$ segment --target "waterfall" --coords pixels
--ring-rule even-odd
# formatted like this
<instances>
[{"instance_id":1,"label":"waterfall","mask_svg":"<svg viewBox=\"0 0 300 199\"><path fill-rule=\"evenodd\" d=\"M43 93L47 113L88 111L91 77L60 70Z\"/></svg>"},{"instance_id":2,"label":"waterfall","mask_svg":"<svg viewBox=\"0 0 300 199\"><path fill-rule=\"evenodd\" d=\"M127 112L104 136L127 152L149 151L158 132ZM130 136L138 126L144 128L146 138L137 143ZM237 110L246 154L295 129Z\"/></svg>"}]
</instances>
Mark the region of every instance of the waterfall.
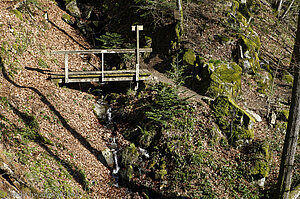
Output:
<instances>
[{"instance_id":1,"label":"waterfall","mask_svg":"<svg viewBox=\"0 0 300 199\"><path fill-rule=\"evenodd\" d=\"M111 124L112 120L112 109L110 106L107 110L106 115L107 113L107 123L110 124Z\"/></svg>"}]
</instances>

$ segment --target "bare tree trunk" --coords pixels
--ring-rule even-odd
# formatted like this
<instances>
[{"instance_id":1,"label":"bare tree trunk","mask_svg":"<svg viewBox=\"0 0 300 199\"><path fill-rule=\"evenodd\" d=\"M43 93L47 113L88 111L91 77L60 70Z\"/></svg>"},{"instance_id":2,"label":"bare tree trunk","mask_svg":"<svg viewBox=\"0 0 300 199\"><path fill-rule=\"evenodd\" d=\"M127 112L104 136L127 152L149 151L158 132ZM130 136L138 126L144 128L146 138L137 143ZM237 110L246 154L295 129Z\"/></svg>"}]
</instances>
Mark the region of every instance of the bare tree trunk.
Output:
<instances>
[{"instance_id":1,"label":"bare tree trunk","mask_svg":"<svg viewBox=\"0 0 300 199\"><path fill-rule=\"evenodd\" d=\"M280 15L280 13L282 8L282 4L283 4L285 0L280 0L278 4L277 10L278 14L279 17Z\"/></svg>"},{"instance_id":2,"label":"bare tree trunk","mask_svg":"<svg viewBox=\"0 0 300 199\"><path fill-rule=\"evenodd\" d=\"M182 0L178 0L178 9L180 16L180 23L179 21L180 25L180 30L182 34L183 32L183 11L182 4Z\"/></svg>"},{"instance_id":3,"label":"bare tree trunk","mask_svg":"<svg viewBox=\"0 0 300 199\"><path fill-rule=\"evenodd\" d=\"M288 124L285 138L283 151L282 155L279 175L278 180L278 193L277 195L278 199L288 199L292 181L292 174L294 163L294 158L296 150L299 133L300 123L300 16L298 16L298 26L295 44L294 47L293 56L291 64L295 70L293 89L292 96L292 100L291 104Z\"/></svg>"}]
</instances>

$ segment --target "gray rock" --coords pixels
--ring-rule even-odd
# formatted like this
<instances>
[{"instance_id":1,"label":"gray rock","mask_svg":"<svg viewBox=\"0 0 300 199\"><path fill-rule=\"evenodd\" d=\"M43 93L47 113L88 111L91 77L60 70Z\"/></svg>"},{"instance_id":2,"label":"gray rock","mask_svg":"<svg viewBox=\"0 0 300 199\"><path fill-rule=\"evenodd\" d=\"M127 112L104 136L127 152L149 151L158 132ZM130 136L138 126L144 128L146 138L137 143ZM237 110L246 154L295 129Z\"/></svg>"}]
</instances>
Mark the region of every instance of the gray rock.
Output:
<instances>
[{"instance_id":1,"label":"gray rock","mask_svg":"<svg viewBox=\"0 0 300 199\"><path fill-rule=\"evenodd\" d=\"M108 106L104 104L99 103L95 103L93 109L94 112L97 117L101 120L106 119L107 115Z\"/></svg>"},{"instance_id":2,"label":"gray rock","mask_svg":"<svg viewBox=\"0 0 300 199\"><path fill-rule=\"evenodd\" d=\"M101 152L106 161L107 165L112 168L113 168L114 164L114 158L113 154L109 148L107 148L101 151Z\"/></svg>"}]
</instances>

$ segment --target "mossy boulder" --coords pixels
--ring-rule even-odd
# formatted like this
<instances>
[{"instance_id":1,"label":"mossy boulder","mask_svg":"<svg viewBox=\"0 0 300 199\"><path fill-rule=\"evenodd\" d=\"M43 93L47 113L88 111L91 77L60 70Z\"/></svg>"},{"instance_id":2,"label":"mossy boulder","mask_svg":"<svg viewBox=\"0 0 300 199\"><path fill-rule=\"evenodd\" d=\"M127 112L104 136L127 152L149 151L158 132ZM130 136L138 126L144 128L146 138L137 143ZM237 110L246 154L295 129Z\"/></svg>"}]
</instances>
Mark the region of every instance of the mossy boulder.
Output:
<instances>
[{"instance_id":1,"label":"mossy boulder","mask_svg":"<svg viewBox=\"0 0 300 199\"><path fill-rule=\"evenodd\" d=\"M131 143L131 144L123 149L121 153L120 160L121 167L120 174L124 180L130 181L133 177L134 173L134 168L137 168L139 163L138 161L139 159L139 153L134 143Z\"/></svg>"},{"instance_id":2,"label":"mossy boulder","mask_svg":"<svg viewBox=\"0 0 300 199\"><path fill-rule=\"evenodd\" d=\"M200 81L198 86L200 87L200 92L211 97L217 97L221 95L231 96L235 96L239 93L241 85L241 78L242 70L240 66L233 62L232 63L228 63L221 61L217 60L217 61L212 60L208 62L204 62L200 70L200 76L196 77Z\"/></svg>"},{"instance_id":3,"label":"mossy boulder","mask_svg":"<svg viewBox=\"0 0 300 199\"><path fill-rule=\"evenodd\" d=\"M262 142L258 143L255 143L253 146L252 152L255 152L251 154L252 158L253 164L251 168L251 175L252 175L259 179L262 178L268 177L270 170L270 159L271 161L270 149L269 144L266 142Z\"/></svg>"},{"instance_id":4,"label":"mossy boulder","mask_svg":"<svg viewBox=\"0 0 300 199\"><path fill-rule=\"evenodd\" d=\"M243 145L249 142L253 139L254 135L253 128L252 130L252 125L256 120L250 116L247 112L235 103L233 99L227 96L219 96L210 104L216 118L216 122L220 129L226 136L228 140L228 143L234 146L238 147Z\"/></svg>"},{"instance_id":5,"label":"mossy boulder","mask_svg":"<svg viewBox=\"0 0 300 199\"><path fill-rule=\"evenodd\" d=\"M196 60L196 56L194 51L192 49L188 49L184 52L183 57L183 64L193 66Z\"/></svg>"}]
</instances>

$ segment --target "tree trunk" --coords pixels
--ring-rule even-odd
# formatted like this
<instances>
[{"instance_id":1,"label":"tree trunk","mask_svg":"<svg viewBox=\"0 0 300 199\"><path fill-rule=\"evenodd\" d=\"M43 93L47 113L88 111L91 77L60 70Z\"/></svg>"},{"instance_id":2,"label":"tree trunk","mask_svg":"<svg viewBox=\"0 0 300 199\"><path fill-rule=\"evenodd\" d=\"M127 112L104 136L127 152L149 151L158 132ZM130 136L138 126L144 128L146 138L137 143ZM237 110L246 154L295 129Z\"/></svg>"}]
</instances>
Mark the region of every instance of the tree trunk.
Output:
<instances>
[{"instance_id":1,"label":"tree trunk","mask_svg":"<svg viewBox=\"0 0 300 199\"><path fill-rule=\"evenodd\" d=\"M182 4L182 0L178 0L178 4L177 2L178 6L178 10L180 15L180 23L179 21L180 25L180 30L182 34L183 32L183 11Z\"/></svg>"},{"instance_id":2,"label":"tree trunk","mask_svg":"<svg viewBox=\"0 0 300 199\"><path fill-rule=\"evenodd\" d=\"M295 69L294 80L292 95L292 102L291 102L289 118L285 139L284 144L283 153L282 153L280 169L278 180L278 193L277 195L278 199L288 199L292 181L292 174L294 162L294 158L296 150L299 133L300 121L300 16L298 16L298 26L295 44L293 53L291 65Z\"/></svg>"},{"instance_id":3,"label":"tree trunk","mask_svg":"<svg viewBox=\"0 0 300 199\"><path fill-rule=\"evenodd\" d=\"M281 17L281 19L285 18L285 17L288 13L292 6L295 0L292 0L292 1L287 9Z\"/></svg>"}]
</instances>

